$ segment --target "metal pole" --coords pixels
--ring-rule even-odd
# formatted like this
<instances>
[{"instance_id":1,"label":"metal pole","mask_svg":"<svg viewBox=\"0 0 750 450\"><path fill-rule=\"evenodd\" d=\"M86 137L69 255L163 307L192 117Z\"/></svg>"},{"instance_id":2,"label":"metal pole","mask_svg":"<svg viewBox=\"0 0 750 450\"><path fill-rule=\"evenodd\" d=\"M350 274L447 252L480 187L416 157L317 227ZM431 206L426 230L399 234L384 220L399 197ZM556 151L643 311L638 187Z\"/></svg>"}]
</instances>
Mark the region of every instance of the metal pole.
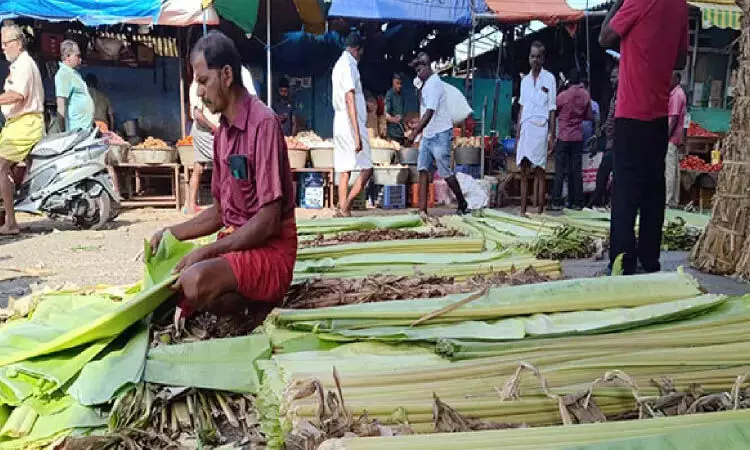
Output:
<instances>
[{"instance_id":1,"label":"metal pole","mask_svg":"<svg viewBox=\"0 0 750 450\"><path fill-rule=\"evenodd\" d=\"M587 77L588 85L590 90L592 89L591 84L591 64L590 41L589 14L588 13L589 6L589 2L590 1L586 0L586 14L585 18L586 38L586 46L587 58L586 65Z\"/></svg>"},{"instance_id":2,"label":"metal pole","mask_svg":"<svg viewBox=\"0 0 750 450\"><path fill-rule=\"evenodd\" d=\"M180 105L181 137L185 137L187 133L186 124L187 118L185 108L185 91L184 68L185 60L182 51L182 45L183 41L182 36L182 29L178 29L177 38L177 45L179 56L179 83Z\"/></svg>"},{"instance_id":3,"label":"metal pole","mask_svg":"<svg viewBox=\"0 0 750 450\"><path fill-rule=\"evenodd\" d=\"M700 20L696 19L695 21L696 23L694 40L691 65L689 79L689 87L691 95L691 104L695 104L695 97L694 99L695 91L695 70L696 66L699 43Z\"/></svg>"},{"instance_id":4,"label":"metal pole","mask_svg":"<svg viewBox=\"0 0 750 450\"><path fill-rule=\"evenodd\" d=\"M481 142L480 175L480 179L484 178L485 172L485 163L486 153L485 153L486 121L487 109L488 99L486 95L484 98L482 113L481 132Z\"/></svg>"},{"instance_id":5,"label":"metal pole","mask_svg":"<svg viewBox=\"0 0 750 450\"><path fill-rule=\"evenodd\" d=\"M266 46L267 72L267 105L270 107L272 104L272 78L271 69L272 71L271 62L271 0L266 0L266 29L267 33Z\"/></svg>"}]
</instances>

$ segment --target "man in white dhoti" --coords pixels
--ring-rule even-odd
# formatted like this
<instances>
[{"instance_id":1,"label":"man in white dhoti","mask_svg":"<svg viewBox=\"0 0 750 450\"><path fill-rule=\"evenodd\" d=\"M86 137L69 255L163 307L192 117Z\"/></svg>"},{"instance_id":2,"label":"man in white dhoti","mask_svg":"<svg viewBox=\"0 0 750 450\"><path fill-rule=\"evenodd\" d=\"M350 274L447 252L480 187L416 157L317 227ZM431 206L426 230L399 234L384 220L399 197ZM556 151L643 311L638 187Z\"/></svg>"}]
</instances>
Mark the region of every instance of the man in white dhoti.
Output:
<instances>
[{"instance_id":1,"label":"man in white dhoti","mask_svg":"<svg viewBox=\"0 0 750 450\"><path fill-rule=\"evenodd\" d=\"M364 188L372 173L372 159L366 123L367 114L364 95L357 66L363 52L361 36L354 32L346 38L346 48L335 65L332 74L332 102L334 110L333 138L334 144L334 167L336 172L340 173L339 184L339 215L350 216L350 211L353 201ZM350 173L357 170L361 172L350 192L347 193Z\"/></svg>"},{"instance_id":2,"label":"man in white dhoti","mask_svg":"<svg viewBox=\"0 0 750 450\"><path fill-rule=\"evenodd\" d=\"M531 72L523 78L521 84L519 122L517 136L516 163L521 169L522 178L521 185L521 215L526 214L528 191L528 179L530 172L534 171L534 205L539 208L539 213L543 212L546 194L546 180L545 171L548 155L553 153L556 133L555 129L556 99L557 93L555 76L543 68L545 56L545 46L539 42L535 42L531 45L529 60Z\"/></svg>"}]
</instances>

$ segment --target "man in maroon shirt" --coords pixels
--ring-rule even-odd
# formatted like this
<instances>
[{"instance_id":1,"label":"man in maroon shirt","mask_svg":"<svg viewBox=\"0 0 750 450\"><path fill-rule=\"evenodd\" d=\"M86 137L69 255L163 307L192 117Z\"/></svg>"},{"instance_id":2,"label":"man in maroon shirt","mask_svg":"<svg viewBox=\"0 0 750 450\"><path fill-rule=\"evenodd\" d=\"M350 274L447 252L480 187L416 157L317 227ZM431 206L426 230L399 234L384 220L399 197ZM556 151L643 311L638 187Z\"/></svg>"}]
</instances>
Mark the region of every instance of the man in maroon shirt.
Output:
<instances>
[{"instance_id":1,"label":"man in maroon shirt","mask_svg":"<svg viewBox=\"0 0 750 450\"><path fill-rule=\"evenodd\" d=\"M688 43L688 8L685 0L616 0L603 24L599 40L602 47L609 48L620 44L621 59L615 118L614 181L611 227L610 269L618 255L623 255L623 270L625 274L635 274L639 260L644 272L660 271L660 252L664 214L665 182L665 160L668 142L668 104L673 70L685 68ZM636 216L640 212L638 243L634 231Z\"/></svg>"},{"instance_id":2,"label":"man in maroon shirt","mask_svg":"<svg viewBox=\"0 0 750 450\"><path fill-rule=\"evenodd\" d=\"M293 185L283 133L276 114L255 97L250 95L242 85L240 56L232 41L220 32L212 31L198 40L191 54L191 61L202 102L213 113L221 113L220 125L215 137L212 182L213 205L191 220L169 228L173 235L180 240L188 240L222 231L217 241L193 251L179 262L176 269L180 274L177 286L185 297L181 305L188 311L208 309L218 312L252 310L262 317L283 298L292 280L297 247ZM163 229L152 238L151 245L156 249L163 233Z\"/></svg>"},{"instance_id":3,"label":"man in maroon shirt","mask_svg":"<svg viewBox=\"0 0 750 450\"><path fill-rule=\"evenodd\" d=\"M581 82L580 75L576 69L572 69L567 76L571 86L558 95L556 101L558 120L558 138L555 153L555 166L556 170L553 188L551 210L562 210L562 193L564 177L567 173L568 187L568 204L570 208L582 209L583 203L582 163L583 143L583 120L593 120L593 113L590 95Z\"/></svg>"}]
</instances>

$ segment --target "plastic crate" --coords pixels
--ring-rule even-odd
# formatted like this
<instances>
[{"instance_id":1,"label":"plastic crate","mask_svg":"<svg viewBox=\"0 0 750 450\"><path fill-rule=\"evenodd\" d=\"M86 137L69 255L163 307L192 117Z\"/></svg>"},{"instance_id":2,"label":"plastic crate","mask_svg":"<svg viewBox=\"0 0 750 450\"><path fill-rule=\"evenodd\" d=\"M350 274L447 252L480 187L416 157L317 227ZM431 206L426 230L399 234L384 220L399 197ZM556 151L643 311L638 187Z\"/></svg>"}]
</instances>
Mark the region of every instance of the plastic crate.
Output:
<instances>
[{"instance_id":1,"label":"plastic crate","mask_svg":"<svg viewBox=\"0 0 750 450\"><path fill-rule=\"evenodd\" d=\"M413 208L419 208L419 183L415 183L410 186L410 201L409 206ZM428 186L428 208L434 208L436 203L435 198L435 186L432 182Z\"/></svg>"},{"instance_id":2,"label":"plastic crate","mask_svg":"<svg viewBox=\"0 0 750 450\"><path fill-rule=\"evenodd\" d=\"M471 165L457 164L455 167L455 171L458 172L463 173L472 177L476 179L481 179L481 165Z\"/></svg>"},{"instance_id":3,"label":"plastic crate","mask_svg":"<svg viewBox=\"0 0 750 450\"><path fill-rule=\"evenodd\" d=\"M378 186L378 206L384 209L402 209L406 208L407 198L406 185L400 184L398 185L388 185Z\"/></svg>"}]
</instances>

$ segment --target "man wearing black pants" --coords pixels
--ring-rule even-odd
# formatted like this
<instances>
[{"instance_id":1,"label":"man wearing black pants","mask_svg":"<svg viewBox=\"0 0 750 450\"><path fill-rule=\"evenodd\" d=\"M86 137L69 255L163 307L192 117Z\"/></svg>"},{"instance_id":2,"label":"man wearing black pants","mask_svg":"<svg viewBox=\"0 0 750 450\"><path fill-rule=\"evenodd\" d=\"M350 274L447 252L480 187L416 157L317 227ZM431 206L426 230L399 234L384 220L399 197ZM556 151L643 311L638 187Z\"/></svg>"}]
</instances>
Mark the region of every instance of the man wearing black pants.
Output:
<instances>
[{"instance_id":1,"label":"man wearing black pants","mask_svg":"<svg viewBox=\"0 0 750 450\"><path fill-rule=\"evenodd\" d=\"M620 43L621 56L619 82L615 118L614 183L610 237L610 269L619 255L623 255L623 272L627 275L636 273L638 260L646 273L660 271L659 259L664 215L665 181L664 172L668 140L668 104L673 69L681 69L685 66L688 44L688 9L684 0L616 0L604 22L599 40L602 47L608 48ZM636 242L634 229L636 217L640 211L639 238Z\"/></svg>"},{"instance_id":2,"label":"man wearing black pants","mask_svg":"<svg viewBox=\"0 0 750 450\"><path fill-rule=\"evenodd\" d=\"M560 210L562 206L562 198L563 180L567 175L568 185L568 208L582 209L583 203L582 156L584 143L583 134L583 121L594 119L590 95L581 82L579 72L573 68L568 75L571 86L557 96L556 103L559 120L559 134L555 152L555 160L556 170L553 189L552 203L550 210Z\"/></svg>"}]
</instances>

